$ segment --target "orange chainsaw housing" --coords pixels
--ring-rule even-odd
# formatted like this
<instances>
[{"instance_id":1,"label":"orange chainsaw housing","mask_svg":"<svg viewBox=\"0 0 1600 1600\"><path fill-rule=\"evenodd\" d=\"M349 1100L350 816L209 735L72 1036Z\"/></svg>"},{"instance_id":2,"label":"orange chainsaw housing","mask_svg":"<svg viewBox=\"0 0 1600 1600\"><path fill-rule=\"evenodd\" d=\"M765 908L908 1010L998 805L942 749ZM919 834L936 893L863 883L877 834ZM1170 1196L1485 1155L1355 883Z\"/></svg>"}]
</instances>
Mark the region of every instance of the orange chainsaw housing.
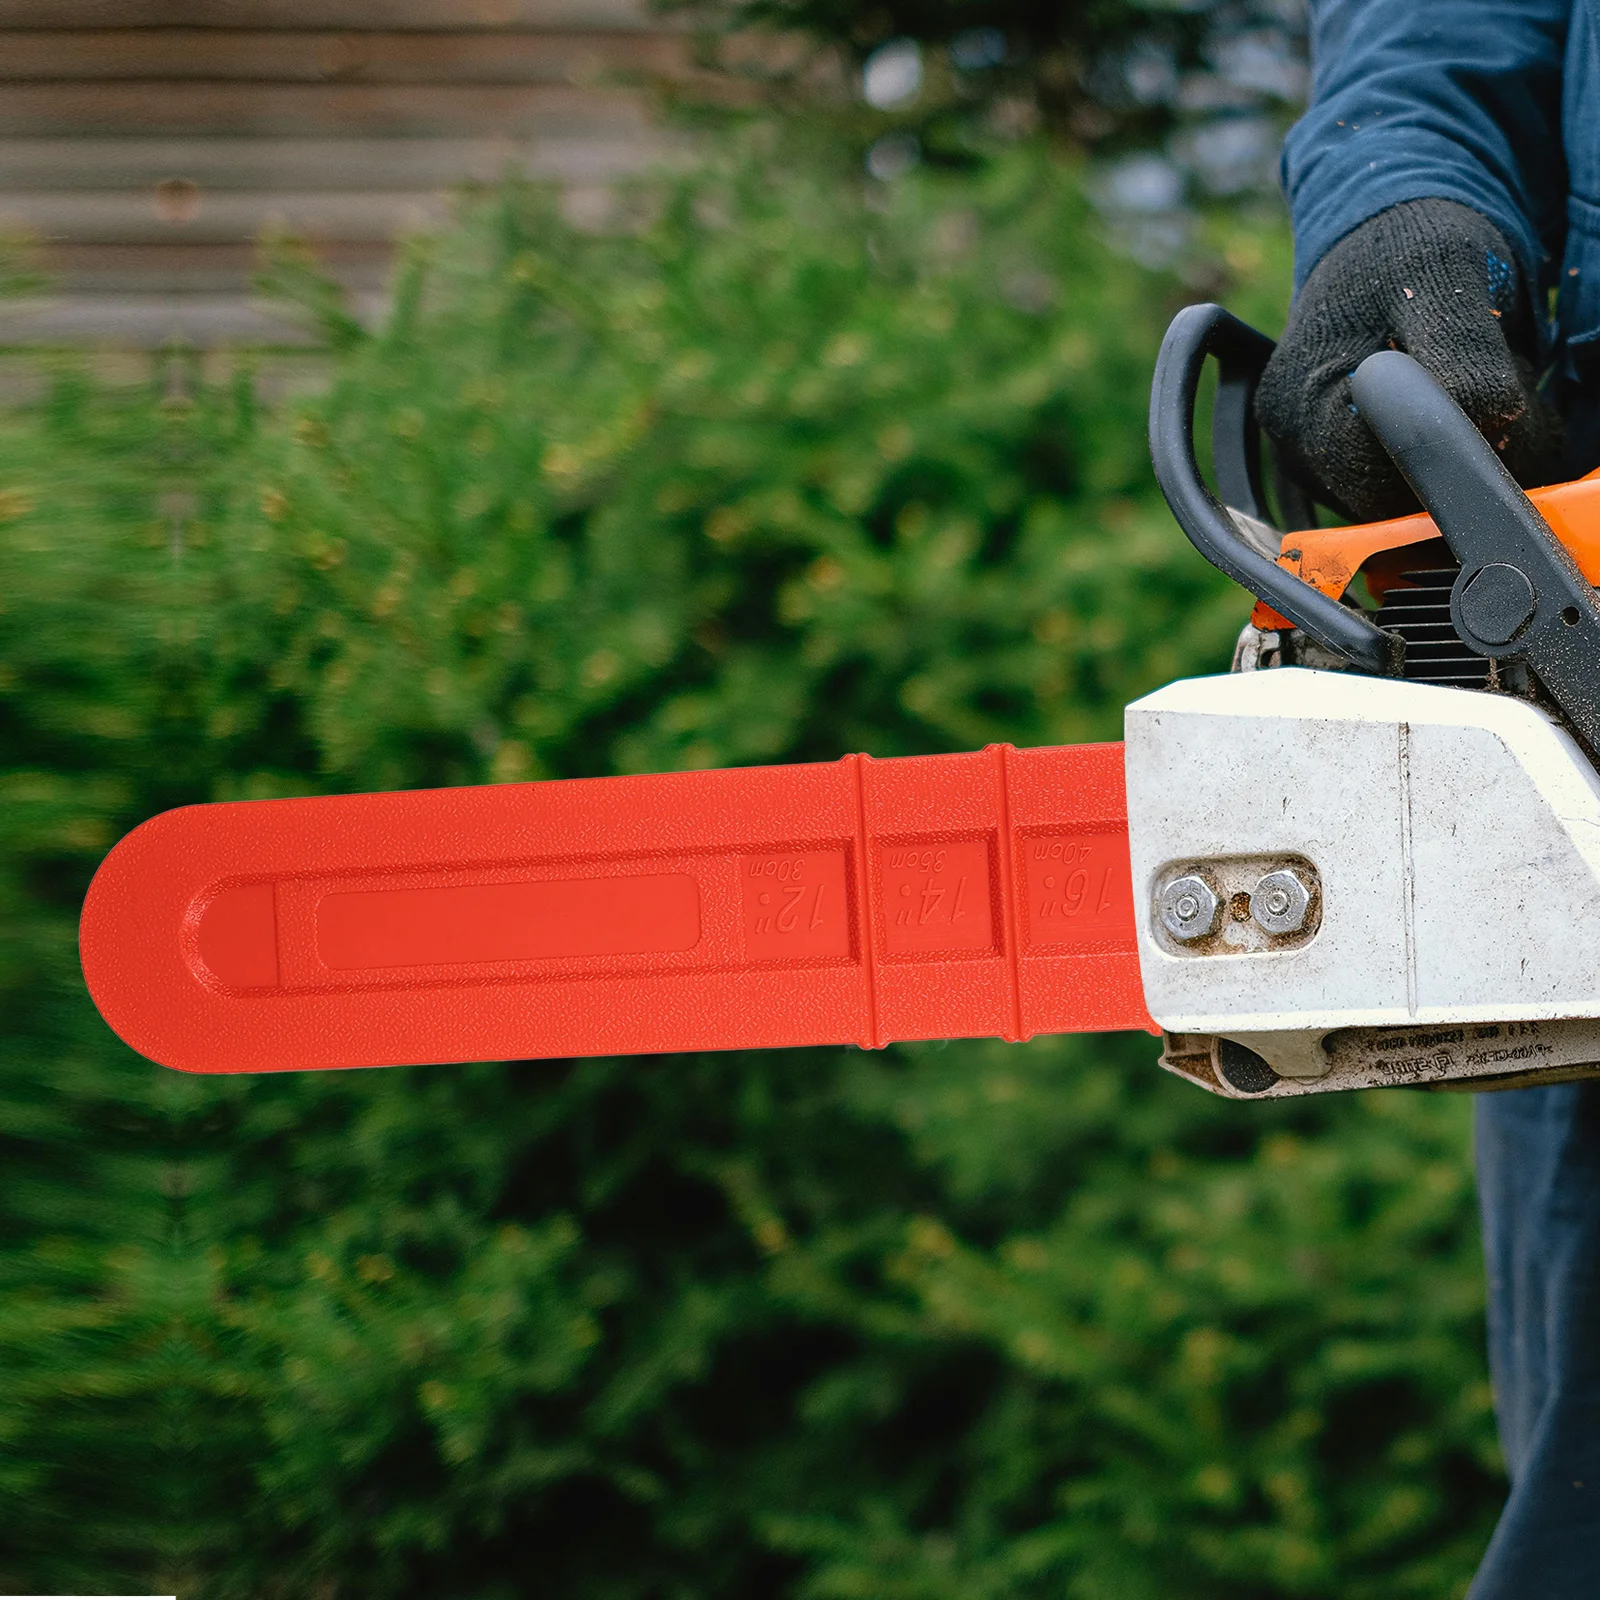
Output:
<instances>
[{"instance_id":1,"label":"orange chainsaw housing","mask_svg":"<svg viewBox=\"0 0 1600 1600\"><path fill-rule=\"evenodd\" d=\"M1419 513L1406 517L1356 525L1291 532L1283 536L1278 565L1329 596L1340 597L1359 571L1365 573L1373 598L1380 601L1416 556L1404 554L1412 547L1441 537L1430 515ZM1589 582L1600 587L1600 474L1600 469L1581 479L1526 492ZM1272 607L1258 600L1251 620L1260 629L1282 629L1293 625Z\"/></svg>"},{"instance_id":2,"label":"orange chainsaw housing","mask_svg":"<svg viewBox=\"0 0 1600 1600\"><path fill-rule=\"evenodd\" d=\"M131 832L104 860L86 897L80 933L83 972L101 1015L128 1044L159 1062L193 1072L227 1072L850 1043L1148 1028L1136 959L1121 745L1110 744L877 760L857 754L833 763L197 806L164 813Z\"/></svg>"}]
</instances>

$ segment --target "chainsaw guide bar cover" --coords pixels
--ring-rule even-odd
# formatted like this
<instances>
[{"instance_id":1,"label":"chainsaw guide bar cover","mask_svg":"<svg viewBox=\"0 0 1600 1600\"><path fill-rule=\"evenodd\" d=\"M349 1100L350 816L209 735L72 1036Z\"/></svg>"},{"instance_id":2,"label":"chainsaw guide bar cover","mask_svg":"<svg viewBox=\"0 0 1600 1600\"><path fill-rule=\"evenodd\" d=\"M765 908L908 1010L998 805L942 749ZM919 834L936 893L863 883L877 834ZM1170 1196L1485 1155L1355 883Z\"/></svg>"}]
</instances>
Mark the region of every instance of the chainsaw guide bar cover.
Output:
<instances>
[{"instance_id":1,"label":"chainsaw guide bar cover","mask_svg":"<svg viewBox=\"0 0 1600 1600\"><path fill-rule=\"evenodd\" d=\"M154 817L117 844L99 869L85 902L80 939L85 979L105 1020L131 1047L168 1066L199 1072L254 1071L895 1041L1152 1028L1139 986L1121 745L1109 744L887 759L851 755L833 763L193 806Z\"/></svg>"}]
</instances>

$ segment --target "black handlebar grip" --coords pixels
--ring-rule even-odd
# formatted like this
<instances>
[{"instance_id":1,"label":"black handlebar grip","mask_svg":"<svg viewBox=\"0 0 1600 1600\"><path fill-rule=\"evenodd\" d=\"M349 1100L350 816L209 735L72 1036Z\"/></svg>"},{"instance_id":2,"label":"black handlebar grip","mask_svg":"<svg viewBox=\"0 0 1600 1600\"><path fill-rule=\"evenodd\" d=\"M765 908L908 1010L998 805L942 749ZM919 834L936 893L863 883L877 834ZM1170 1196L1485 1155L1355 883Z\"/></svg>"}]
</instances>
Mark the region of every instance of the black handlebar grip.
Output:
<instances>
[{"instance_id":1,"label":"black handlebar grip","mask_svg":"<svg viewBox=\"0 0 1600 1600\"><path fill-rule=\"evenodd\" d=\"M1282 613L1323 646L1369 674L1398 675L1404 642L1378 628L1366 615L1322 593L1251 548L1201 476L1193 442L1194 407L1201 370L1208 355L1218 359L1220 376L1213 444L1219 483L1238 509L1260 515L1257 436L1251 415L1255 386L1274 347L1272 341L1215 304L1185 307L1169 326L1158 357L1152 388L1149 427L1151 457L1157 480L1178 523L1199 552L1218 569Z\"/></svg>"},{"instance_id":2,"label":"black handlebar grip","mask_svg":"<svg viewBox=\"0 0 1600 1600\"><path fill-rule=\"evenodd\" d=\"M1600 749L1600 601L1573 559L1472 422L1438 382L1408 354L1384 350L1364 359L1351 379L1352 394L1360 414L1426 508L1460 564L1451 599L1451 619L1464 644L1485 657L1526 660L1592 748Z\"/></svg>"}]
</instances>

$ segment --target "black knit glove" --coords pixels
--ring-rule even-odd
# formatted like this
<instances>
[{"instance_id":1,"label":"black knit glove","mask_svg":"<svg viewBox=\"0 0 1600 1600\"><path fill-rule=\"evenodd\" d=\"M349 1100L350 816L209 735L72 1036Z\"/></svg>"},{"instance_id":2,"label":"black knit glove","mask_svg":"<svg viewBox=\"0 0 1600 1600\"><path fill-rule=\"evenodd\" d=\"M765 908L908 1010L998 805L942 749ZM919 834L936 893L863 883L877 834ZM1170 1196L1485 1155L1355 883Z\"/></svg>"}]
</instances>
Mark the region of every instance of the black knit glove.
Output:
<instances>
[{"instance_id":1,"label":"black knit glove","mask_svg":"<svg viewBox=\"0 0 1600 1600\"><path fill-rule=\"evenodd\" d=\"M1366 356L1387 347L1406 351L1432 373L1497 449L1509 471L1526 487L1552 481L1559 461L1560 425L1552 409L1535 393L1532 357L1538 345L1532 309L1510 249L1496 227L1476 212L1452 201L1427 199L1401 204L1370 219L1328 250L1294 300L1282 340L1267 365L1256 399L1257 414L1288 474L1322 502L1359 521L1374 520L1416 511L1417 500L1352 406L1348 377Z\"/></svg>"}]
</instances>

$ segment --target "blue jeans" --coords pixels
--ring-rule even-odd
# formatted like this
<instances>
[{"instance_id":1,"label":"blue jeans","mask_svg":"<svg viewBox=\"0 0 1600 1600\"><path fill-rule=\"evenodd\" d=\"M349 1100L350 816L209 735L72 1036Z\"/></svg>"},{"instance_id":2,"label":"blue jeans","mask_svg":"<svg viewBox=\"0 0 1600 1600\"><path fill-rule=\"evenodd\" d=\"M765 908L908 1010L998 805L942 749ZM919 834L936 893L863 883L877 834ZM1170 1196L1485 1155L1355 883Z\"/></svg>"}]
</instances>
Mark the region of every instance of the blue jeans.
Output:
<instances>
[{"instance_id":1,"label":"blue jeans","mask_svg":"<svg viewBox=\"0 0 1600 1600\"><path fill-rule=\"evenodd\" d=\"M1591 1600L1600 1595L1600 1080L1479 1095L1476 1104L1476 1154L1488 1284L1489 1350L1501 1439L1511 1482L1510 1494L1468 1600Z\"/></svg>"}]
</instances>

